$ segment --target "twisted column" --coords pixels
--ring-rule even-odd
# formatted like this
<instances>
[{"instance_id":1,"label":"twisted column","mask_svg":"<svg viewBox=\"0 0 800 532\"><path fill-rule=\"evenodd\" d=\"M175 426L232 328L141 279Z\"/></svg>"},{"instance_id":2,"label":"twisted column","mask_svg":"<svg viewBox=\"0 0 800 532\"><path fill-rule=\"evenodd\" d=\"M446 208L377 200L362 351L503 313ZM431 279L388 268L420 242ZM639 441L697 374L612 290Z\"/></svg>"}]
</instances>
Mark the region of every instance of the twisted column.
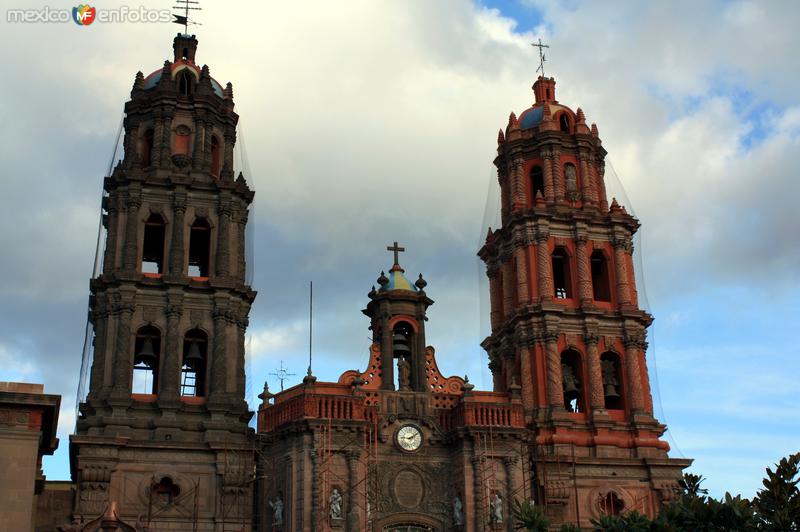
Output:
<instances>
[{"instance_id":1,"label":"twisted column","mask_svg":"<svg viewBox=\"0 0 800 532\"><path fill-rule=\"evenodd\" d=\"M176 190L173 196L173 220L172 235L170 251L170 265L169 270L172 275L177 276L183 276L185 273L184 269L185 257L184 233L186 204L186 194L181 190Z\"/></svg>"},{"instance_id":2,"label":"twisted column","mask_svg":"<svg viewBox=\"0 0 800 532\"><path fill-rule=\"evenodd\" d=\"M503 460L506 476L506 494L505 501L507 502L506 515L505 521L507 532L514 532L514 519L511 514L511 504L517 497L515 495L515 486L517 483L517 469L518 457L506 456Z\"/></svg>"},{"instance_id":3,"label":"twisted column","mask_svg":"<svg viewBox=\"0 0 800 532\"><path fill-rule=\"evenodd\" d=\"M219 277L227 277L230 273L229 233L231 210L230 203L222 198L218 209L219 217L219 229L217 235L217 246L215 275Z\"/></svg>"},{"instance_id":4,"label":"twisted column","mask_svg":"<svg viewBox=\"0 0 800 532\"><path fill-rule=\"evenodd\" d=\"M551 149L546 149L542 151L542 156L544 160L543 176L544 178L544 192L545 198L548 204L552 204L555 200L554 170L553 169L553 153Z\"/></svg>"},{"instance_id":5,"label":"twisted column","mask_svg":"<svg viewBox=\"0 0 800 532\"><path fill-rule=\"evenodd\" d=\"M140 190L136 189L129 190L126 200L126 209L127 213L125 231L125 239L123 253L123 270L128 271L136 271L137 267L138 251L139 211L142 201L140 195Z\"/></svg>"},{"instance_id":6,"label":"twisted column","mask_svg":"<svg viewBox=\"0 0 800 532\"><path fill-rule=\"evenodd\" d=\"M162 165L169 165L171 157L171 142L172 132L171 130L172 116L165 116L163 120L162 135L160 138L160 152L161 154L160 159Z\"/></svg>"},{"instance_id":7,"label":"twisted column","mask_svg":"<svg viewBox=\"0 0 800 532\"><path fill-rule=\"evenodd\" d=\"M520 243L514 252L516 263L517 277L516 281L517 285L517 303L524 305L530 301L528 281L528 263L525 247Z\"/></svg>"},{"instance_id":8,"label":"twisted column","mask_svg":"<svg viewBox=\"0 0 800 532\"><path fill-rule=\"evenodd\" d=\"M502 277L503 285L503 314L505 318L508 318L512 313L514 309L514 286L515 278L512 274L511 261L507 259L502 265L503 273Z\"/></svg>"},{"instance_id":9,"label":"twisted column","mask_svg":"<svg viewBox=\"0 0 800 532\"><path fill-rule=\"evenodd\" d=\"M564 410L563 381L561 367L561 358L558 349L558 334L548 334L545 341L547 374L547 390L548 402L551 408L560 410Z\"/></svg>"},{"instance_id":10,"label":"twisted column","mask_svg":"<svg viewBox=\"0 0 800 532\"><path fill-rule=\"evenodd\" d=\"M523 167L524 161L522 158L518 158L513 161L514 188L514 198L512 202L512 206L513 210L518 210L527 206L527 196L525 188L525 182L523 174Z\"/></svg>"},{"instance_id":11,"label":"twisted column","mask_svg":"<svg viewBox=\"0 0 800 532\"><path fill-rule=\"evenodd\" d=\"M506 225L511 211L510 194L509 178L506 172L502 171L498 167L498 177L501 194L501 221L502 225Z\"/></svg>"},{"instance_id":12,"label":"twisted column","mask_svg":"<svg viewBox=\"0 0 800 532\"><path fill-rule=\"evenodd\" d=\"M92 322L94 329L94 343L92 364L89 385L89 397L103 396L105 366L107 354L106 349L108 318L109 312L105 297L98 297L95 308L92 312Z\"/></svg>"},{"instance_id":13,"label":"twisted column","mask_svg":"<svg viewBox=\"0 0 800 532\"><path fill-rule=\"evenodd\" d=\"M522 398L523 407L526 412L531 411L534 407L534 402L533 379L531 364L531 351L529 346L522 346L519 351L521 376Z\"/></svg>"},{"instance_id":14,"label":"twisted column","mask_svg":"<svg viewBox=\"0 0 800 532\"><path fill-rule=\"evenodd\" d=\"M357 532L361 531L361 524L359 516L359 504L358 495L356 487L358 480L357 469L360 455L360 451L348 451L346 455L348 467L348 475L349 479L348 492L348 496L349 508L347 522L348 520L348 531Z\"/></svg>"},{"instance_id":15,"label":"twisted column","mask_svg":"<svg viewBox=\"0 0 800 532\"><path fill-rule=\"evenodd\" d=\"M492 331L496 330L501 325L503 318L503 306L501 292L501 283L498 275L499 273L497 269L493 269L488 272L490 291L490 306L491 304L490 318Z\"/></svg>"},{"instance_id":16,"label":"twisted column","mask_svg":"<svg viewBox=\"0 0 800 532\"><path fill-rule=\"evenodd\" d=\"M575 238L576 248L577 275L578 277L578 292L581 305L591 305L593 301L593 295L589 256L587 250L587 235L583 233L579 233Z\"/></svg>"},{"instance_id":17,"label":"twisted column","mask_svg":"<svg viewBox=\"0 0 800 532\"><path fill-rule=\"evenodd\" d=\"M132 368L131 337L131 324L132 318L135 308L134 302L124 302L117 304L115 309L118 319L114 358L114 394L120 397L130 396L131 391Z\"/></svg>"},{"instance_id":18,"label":"twisted column","mask_svg":"<svg viewBox=\"0 0 800 532\"><path fill-rule=\"evenodd\" d=\"M471 460L473 472L474 492L473 496L474 520L474 528L475 532L484 530L483 526L485 517L484 513L483 488L481 480L481 470L482 464L479 456L473 456Z\"/></svg>"},{"instance_id":19,"label":"twisted column","mask_svg":"<svg viewBox=\"0 0 800 532\"><path fill-rule=\"evenodd\" d=\"M631 303L630 286L628 280L627 258L626 257L627 251L630 247L630 242L625 238L615 238L612 243L614 248L614 258L617 289L617 297L620 305L627 305Z\"/></svg>"},{"instance_id":20,"label":"twisted column","mask_svg":"<svg viewBox=\"0 0 800 532\"><path fill-rule=\"evenodd\" d=\"M181 342L179 326L182 313L182 296L171 293L168 297L169 302L165 310L167 322L164 355L163 374L161 378L161 397L167 400L178 400L182 357L181 352Z\"/></svg>"},{"instance_id":21,"label":"twisted column","mask_svg":"<svg viewBox=\"0 0 800 532\"><path fill-rule=\"evenodd\" d=\"M560 149L556 148L553 148L553 176L555 191L556 202L561 204L566 203L565 194L565 186L563 172L563 168L561 164L560 153Z\"/></svg>"},{"instance_id":22,"label":"twisted column","mask_svg":"<svg viewBox=\"0 0 800 532\"><path fill-rule=\"evenodd\" d=\"M321 483L318 478L319 466L319 459L316 449L312 449L309 451L312 467L312 471L310 487L311 491L311 516L310 523L312 531L318 530L317 524L318 520L317 516L320 510L319 503L319 487Z\"/></svg>"},{"instance_id":23,"label":"twisted column","mask_svg":"<svg viewBox=\"0 0 800 532\"><path fill-rule=\"evenodd\" d=\"M598 345L599 337L596 335L588 335L584 337L587 353L587 363L589 375L590 409L595 410L604 409L605 405L605 400L601 362L598 350Z\"/></svg>"},{"instance_id":24,"label":"twisted column","mask_svg":"<svg viewBox=\"0 0 800 532\"><path fill-rule=\"evenodd\" d=\"M640 369L639 358L643 342L643 339L637 334L626 336L624 343L626 352L625 363L629 386L629 404L633 413L640 413L644 411L644 403L642 377Z\"/></svg>"},{"instance_id":25,"label":"twisted column","mask_svg":"<svg viewBox=\"0 0 800 532\"><path fill-rule=\"evenodd\" d=\"M106 240L103 267L103 274L111 274L115 266L116 258L118 236L119 214L118 196L114 193L108 197L107 208L108 215L106 221Z\"/></svg>"},{"instance_id":26,"label":"twisted column","mask_svg":"<svg viewBox=\"0 0 800 532\"><path fill-rule=\"evenodd\" d=\"M536 241L537 265L539 281L539 288L540 296L543 301L550 300L554 297L554 292L552 276L551 259L548 244L549 238L549 234L545 232L537 234Z\"/></svg>"}]
</instances>

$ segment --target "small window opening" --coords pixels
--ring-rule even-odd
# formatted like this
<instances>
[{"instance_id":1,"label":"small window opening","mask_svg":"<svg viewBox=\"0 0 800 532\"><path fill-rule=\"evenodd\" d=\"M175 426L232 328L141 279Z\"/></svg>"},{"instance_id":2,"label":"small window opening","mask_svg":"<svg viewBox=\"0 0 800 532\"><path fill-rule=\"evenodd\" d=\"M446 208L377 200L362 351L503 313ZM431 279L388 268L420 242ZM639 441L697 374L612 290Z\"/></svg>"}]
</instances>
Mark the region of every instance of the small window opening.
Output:
<instances>
[{"instance_id":1,"label":"small window opening","mask_svg":"<svg viewBox=\"0 0 800 532\"><path fill-rule=\"evenodd\" d=\"M160 332L154 326L147 326L140 328L136 335L132 385L132 393L141 394L156 394L158 379L158 371L160 352Z\"/></svg>"},{"instance_id":2,"label":"small window opening","mask_svg":"<svg viewBox=\"0 0 800 532\"><path fill-rule=\"evenodd\" d=\"M411 387L411 364L413 329L409 323L401 321L393 328L393 341L392 350L393 356L396 360L396 366L395 385L397 390L409 390Z\"/></svg>"},{"instance_id":3,"label":"small window opening","mask_svg":"<svg viewBox=\"0 0 800 532\"><path fill-rule=\"evenodd\" d=\"M544 185L543 172L541 167L536 166L531 169L530 175L532 194L532 201L535 205L537 195L542 194L540 195L544 196Z\"/></svg>"},{"instance_id":4,"label":"small window opening","mask_svg":"<svg viewBox=\"0 0 800 532\"><path fill-rule=\"evenodd\" d=\"M189 52L188 48L184 47L182 50L182 59L184 60L188 60L189 56Z\"/></svg>"},{"instance_id":5,"label":"small window opening","mask_svg":"<svg viewBox=\"0 0 800 532\"><path fill-rule=\"evenodd\" d=\"M191 76L187 70L182 70L178 75L179 93L184 96L189 96L192 91L192 81L190 77Z\"/></svg>"},{"instance_id":6,"label":"small window opening","mask_svg":"<svg viewBox=\"0 0 800 532\"><path fill-rule=\"evenodd\" d=\"M144 132L142 146L141 158L143 167L147 167L151 166L152 162L152 154L154 142L154 129L149 129Z\"/></svg>"},{"instance_id":7,"label":"small window opening","mask_svg":"<svg viewBox=\"0 0 800 532\"><path fill-rule=\"evenodd\" d=\"M624 501L614 492L612 491L603 496L600 502L601 511L606 515L613 516L621 515L625 506Z\"/></svg>"},{"instance_id":8,"label":"small window opening","mask_svg":"<svg viewBox=\"0 0 800 532\"><path fill-rule=\"evenodd\" d=\"M556 248L552 255L552 265L554 288L554 294L557 299L566 299L572 297L571 285L570 280L571 280L569 262L569 256L563 248Z\"/></svg>"},{"instance_id":9,"label":"small window opening","mask_svg":"<svg viewBox=\"0 0 800 532\"><path fill-rule=\"evenodd\" d=\"M568 133L570 132L570 124L569 119L566 113L562 113L559 118L560 127L560 131Z\"/></svg>"},{"instance_id":10,"label":"small window opening","mask_svg":"<svg viewBox=\"0 0 800 532\"><path fill-rule=\"evenodd\" d=\"M162 274L164 265L165 231L165 224L163 218L158 214L152 213L145 223L143 246L141 270L144 273Z\"/></svg>"},{"instance_id":11,"label":"small window opening","mask_svg":"<svg viewBox=\"0 0 800 532\"><path fill-rule=\"evenodd\" d=\"M569 350L562 353L561 358L562 378L564 402L565 409L569 412L580 413L586 412L585 411L582 389L582 378L580 354L573 350Z\"/></svg>"},{"instance_id":12,"label":"small window opening","mask_svg":"<svg viewBox=\"0 0 800 532\"><path fill-rule=\"evenodd\" d=\"M210 226L207 220L199 217L191 226L190 234L188 275L191 277L200 277L207 278L209 275L210 251Z\"/></svg>"},{"instance_id":13,"label":"small window opening","mask_svg":"<svg viewBox=\"0 0 800 532\"><path fill-rule=\"evenodd\" d=\"M546 91L546 100L550 100L551 98L551 92L549 88L547 88Z\"/></svg>"},{"instance_id":14,"label":"small window opening","mask_svg":"<svg viewBox=\"0 0 800 532\"><path fill-rule=\"evenodd\" d=\"M207 349L208 342L207 335L201 330L195 329L188 332L184 338L183 359L181 374L181 396L200 397L205 396L205 383L206 371Z\"/></svg>"},{"instance_id":15,"label":"small window opening","mask_svg":"<svg viewBox=\"0 0 800 532\"><path fill-rule=\"evenodd\" d=\"M607 302L611 300L610 293L610 285L608 275L607 259L601 250L595 250L592 254L590 260L593 292L593 296L596 301L602 301Z\"/></svg>"},{"instance_id":16,"label":"small window opening","mask_svg":"<svg viewBox=\"0 0 800 532\"><path fill-rule=\"evenodd\" d=\"M601 357L601 366L605 408L612 410L622 410L624 407L623 398L621 394L622 388L622 381L620 360L617 354L613 352L606 352Z\"/></svg>"},{"instance_id":17,"label":"small window opening","mask_svg":"<svg viewBox=\"0 0 800 532\"><path fill-rule=\"evenodd\" d=\"M211 143L211 174L216 177L218 177L220 172L220 144L218 139L216 136L212 136Z\"/></svg>"},{"instance_id":18,"label":"small window opening","mask_svg":"<svg viewBox=\"0 0 800 532\"><path fill-rule=\"evenodd\" d=\"M178 485L176 485L170 477L163 477L159 482L154 484L152 488L152 493L154 498L164 504L172 504L180 494L181 491Z\"/></svg>"}]
</instances>

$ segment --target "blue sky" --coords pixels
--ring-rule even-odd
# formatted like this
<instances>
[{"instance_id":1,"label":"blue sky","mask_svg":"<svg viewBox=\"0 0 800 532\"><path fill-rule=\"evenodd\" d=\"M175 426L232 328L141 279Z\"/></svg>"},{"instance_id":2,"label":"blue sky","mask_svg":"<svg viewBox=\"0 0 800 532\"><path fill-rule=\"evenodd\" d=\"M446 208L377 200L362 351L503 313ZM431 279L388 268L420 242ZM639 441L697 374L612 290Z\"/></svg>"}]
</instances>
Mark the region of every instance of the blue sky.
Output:
<instances>
[{"instance_id":1,"label":"blue sky","mask_svg":"<svg viewBox=\"0 0 800 532\"><path fill-rule=\"evenodd\" d=\"M327 380L367 362L367 319L361 315L370 286L392 260L384 248L395 239L408 248L401 260L411 276L423 272L433 304L427 331L444 374L468 374L481 389L491 385L480 343L488 328L486 288L475 254L493 212L483 212L496 200L492 163L497 132L513 109L518 114L531 104L538 54L529 44L540 37L549 44L547 73L556 77L558 101L582 110L598 127L614 171L607 185L632 208L643 223L638 248L654 325L650 332L649 369L659 379L660 417L683 456L692 458L715 496L729 490L751 497L759 487L764 468L797 449L800 439L798 323L800 236L795 214L800 184L794 177L800 165L800 120L797 7L793 2L479 2L320 2L300 7L271 1L249 8L205 1L198 58L221 83L232 80L255 196L253 286L259 291L249 329L251 398L282 360L299 379L307 367L307 281L315 282L315 374ZM0 285L0 380L43 382L48 392L63 394L60 450L43 464L48 478L68 478L68 450L102 182L125 101L137 69L147 75L168 59L176 27L165 24L24 25L1 22L0 44L17 51L5 61L7 83L0 85L0 155L7 165L0 186L0 245L7 253Z\"/></svg>"}]
</instances>

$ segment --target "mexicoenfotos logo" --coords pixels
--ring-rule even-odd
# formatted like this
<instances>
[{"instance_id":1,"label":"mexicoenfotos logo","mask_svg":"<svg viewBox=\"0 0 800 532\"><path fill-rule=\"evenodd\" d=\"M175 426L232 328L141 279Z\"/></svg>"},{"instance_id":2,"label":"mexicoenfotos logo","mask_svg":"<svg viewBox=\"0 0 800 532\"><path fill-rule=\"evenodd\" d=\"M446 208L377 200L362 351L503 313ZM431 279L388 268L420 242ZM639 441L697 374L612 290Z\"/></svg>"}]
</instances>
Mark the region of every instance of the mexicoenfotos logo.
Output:
<instances>
[{"instance_id":1,"label":"mexicoenfotos logo","mask_svg":"<svg viewBox=\"0 0 800 532\"><path fill-rule=\"evenodd\" d=\"M77 25L87 26L94 22L96 15L96 9L87 4L85 5L82 4L72 9L72 13L73 19Z\"/></svg>"}]
</instances>

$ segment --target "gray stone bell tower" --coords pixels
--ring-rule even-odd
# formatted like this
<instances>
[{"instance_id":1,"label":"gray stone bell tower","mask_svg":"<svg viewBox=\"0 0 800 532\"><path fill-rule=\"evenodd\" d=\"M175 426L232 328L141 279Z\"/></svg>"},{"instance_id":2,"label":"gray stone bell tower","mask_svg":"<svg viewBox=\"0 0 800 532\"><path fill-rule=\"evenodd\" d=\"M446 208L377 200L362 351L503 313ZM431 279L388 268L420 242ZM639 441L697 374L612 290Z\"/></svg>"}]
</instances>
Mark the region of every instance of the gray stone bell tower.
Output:
<instances>
[{"instance_id":1,"label":"gray stone bell tower","mask_svg":"<svg viewBox=\"0 0 800 532\"><path fill-rule=\"evenodd\" d=\"M249 311L256 294L245 282L245 227L254 194L241 174L234 176L233 158L237 121L230 82L224 87L211 77L208 67L195 64L196 37L178 33L173 44L174 58L148 76L136 75L130 99L125 105L124 158L104 181L103 218L106 235L102 272L90 282L94 351L87 398L80 405L76 433L70 439L72 476L78 487L73 518L82 523L98 517L110 502L117 502L120 519L130 522L139 520L159 530L219 530L235 524L238 530L250 530L252 498L250 482L254 466L248 422L252 415L245 401L244 341Z\"/></svg>"}]
</instances>

